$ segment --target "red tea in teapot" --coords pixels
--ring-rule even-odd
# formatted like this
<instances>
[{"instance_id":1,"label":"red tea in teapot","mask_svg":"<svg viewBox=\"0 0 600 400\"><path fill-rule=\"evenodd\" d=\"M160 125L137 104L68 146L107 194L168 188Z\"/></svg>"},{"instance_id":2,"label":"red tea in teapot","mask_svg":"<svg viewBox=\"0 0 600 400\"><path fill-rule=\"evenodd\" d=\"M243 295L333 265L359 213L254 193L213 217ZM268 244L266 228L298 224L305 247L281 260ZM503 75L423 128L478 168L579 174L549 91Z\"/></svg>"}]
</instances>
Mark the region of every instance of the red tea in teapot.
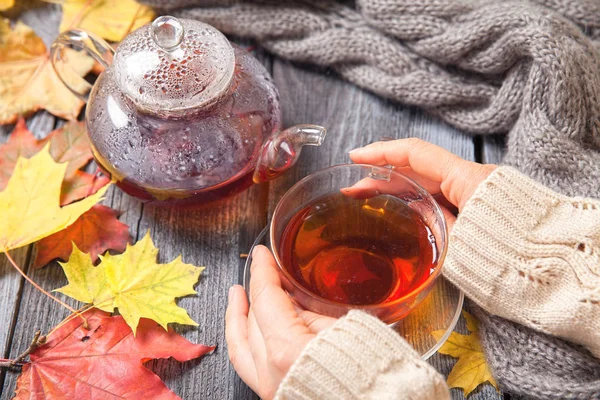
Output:
<instances>
[{"instance_id":1,"label":"red tea in teapot","mask_svg":"<svg viewBox=\"0 0 600 400\"><path fill-rule=\"evenodd\" d=\"M115 114L119 113L116 107L123 108L126 103L113 93L98 93L96 101L106 102L108 112L102 110L90 113L89 123L96 124L96 132L101 125L109 126L112 132L103 132L103 140L94 140L96 159L100 166L112 176L116 176L122 189L136 197L152 201L174 201L180 205L185 198L193 202L205 202L232 195L252 184L252 176L259 150L265 140L279 128L279 107L277 93L270 78L263 73L264 68L244 50L235 47L236 57L236 66L230 87L220 101L195 113L189 113L174 119L131 110L127 118L133 122L132 126L118 127L114 125Z\"/></svg>"},{"instance_id":2,"label":"red tea in teapot","mask_svg":"<svg viewBox=\"0 0 600 400\"><path fill-rule=\"evenodd\" d=\"M433 271L436 249L431 232L418 213L396 197L381 195L367 199L354 199L337 193L316 200L294 215L286 226L279 250L284 266L300 285L319 296L334 302L355 305L366 305L386 303L402 297L421 285Z\"/></svg>"}]
</instances>

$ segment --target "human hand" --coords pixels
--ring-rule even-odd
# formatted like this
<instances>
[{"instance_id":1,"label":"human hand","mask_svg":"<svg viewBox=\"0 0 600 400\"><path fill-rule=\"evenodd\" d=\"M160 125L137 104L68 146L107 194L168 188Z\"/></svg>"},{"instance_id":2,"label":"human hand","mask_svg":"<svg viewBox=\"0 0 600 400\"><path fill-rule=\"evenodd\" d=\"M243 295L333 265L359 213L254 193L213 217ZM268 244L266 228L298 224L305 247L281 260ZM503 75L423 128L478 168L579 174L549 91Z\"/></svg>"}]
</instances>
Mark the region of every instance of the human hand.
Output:
<instances>
[{"instance_id":1,"label":"human hand","mask_svg":"<svg viewBox=\"0 0 600 400\"><path fill-rule=\"evenodd\" d=\"M479 184L484 181L498 166L490 164L483 164L467 161L438 146L416 138L409 138L390 141L376 142L361 148L352 150L349 154L352 162L376 165L392 165L400 172L412 178L434 196L441 193L446 199L460 211L472 195ZM452 226L456 217L448 211L444 210L448 225Z\"/></svg>"},{"instance_id":2,"label":"human hand","mask_svg":"<svg viewBox=\"0 0 600 400\"><path fill-rule=\"evenodd\" d=\"M282 288L277 265L269 250L263 246L256 246L252 254L250 289L250 306L243 287L236 285L230 288L228 308L226 314L226 338L230 360L242 380L263 399L267 400L273 398L281 382L306 345L322 330L332 325L337 320L301 309L293 303L290 297Z\"/></svg>"}]
</instances>

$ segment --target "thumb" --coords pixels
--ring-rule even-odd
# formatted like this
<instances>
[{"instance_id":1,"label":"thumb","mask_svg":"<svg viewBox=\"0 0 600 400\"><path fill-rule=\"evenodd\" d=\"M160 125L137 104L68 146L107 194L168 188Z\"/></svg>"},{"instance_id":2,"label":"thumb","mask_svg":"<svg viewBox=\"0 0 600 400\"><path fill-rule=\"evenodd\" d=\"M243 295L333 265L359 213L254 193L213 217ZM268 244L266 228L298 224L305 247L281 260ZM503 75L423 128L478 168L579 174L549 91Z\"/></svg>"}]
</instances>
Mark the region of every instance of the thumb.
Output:
<instances>
[{"instance_id":1,"label":"thumb","mask_svg":"<svg viewBox=\"0 0 600 400\"><path fill-rule=\"evenodd\" d=\"M312 333L316 334L328 328L334 324L338 320L335 318L325 316L309 311L302 309L297 306L295 306L298 315L304 322L310 331Z\"/></svg>"}]
</instances>

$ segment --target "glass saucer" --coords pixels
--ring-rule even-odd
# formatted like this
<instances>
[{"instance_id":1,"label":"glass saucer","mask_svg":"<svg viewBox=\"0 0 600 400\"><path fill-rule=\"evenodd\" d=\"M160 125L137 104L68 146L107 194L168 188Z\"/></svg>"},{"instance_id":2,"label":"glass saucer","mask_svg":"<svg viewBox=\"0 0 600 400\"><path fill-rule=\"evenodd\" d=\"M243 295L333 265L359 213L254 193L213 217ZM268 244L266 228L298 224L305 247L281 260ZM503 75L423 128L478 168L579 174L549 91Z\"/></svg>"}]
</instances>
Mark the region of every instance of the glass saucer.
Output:
<instances>
[{"instance_id":1,"label":"glass saucer","mask_svg":"<svg viewBox=\"0 0 600 400\"><path fill-rule=\"evenodd\" d=\"M461 313L464 299L464 293L458 289L442 276L441 276L427 297L408 315L390 326L397 332L426 360L434 354L448 338L456 325ZM249 288L251 257L252 251L255 246L261 244L271 247L268 233L269 225L263 229L254 242L245 263L243 281L243 285L248 293ZM440 330L445 332L438 342L431 333Z\"/></svg>"}]
</instances>

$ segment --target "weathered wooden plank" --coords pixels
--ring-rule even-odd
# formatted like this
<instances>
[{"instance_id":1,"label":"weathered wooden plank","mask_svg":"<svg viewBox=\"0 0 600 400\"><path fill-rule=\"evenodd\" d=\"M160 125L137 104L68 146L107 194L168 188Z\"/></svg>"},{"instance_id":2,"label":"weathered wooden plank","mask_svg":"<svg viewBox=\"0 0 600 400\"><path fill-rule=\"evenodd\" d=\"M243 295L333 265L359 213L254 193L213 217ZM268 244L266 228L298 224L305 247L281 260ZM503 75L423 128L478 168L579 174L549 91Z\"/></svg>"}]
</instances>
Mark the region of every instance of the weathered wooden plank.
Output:
<instances>
[{"instance_id":1,"label":"weathered wooden plank","mask_svg":"<svg viewBox=\"0 0 600 400\"><path fill-rule=\"evenodd\" d=\"M329 129L328 136L321 147L305 149L296 167L272 183L269 192L269 209L271 214L279 198L298 180L315 171L332 165L351 162L346 153L352 149L372 142L384 137L399 138L418 137L441 146L466 159L475 160L475 152L473 138L416 109L386 101L343 81L326 71L298 66L275 59L273 69L275 81L280 90L285 126L301 123L313 123L323 125ZM454 358L437 354L430 359L431 364L446 376L454 364ZM484 386L471 399L498 399L499 395L490 386ZM452 399L464 399L462 392L458 389L452 389ZM457 330L462 333L468 333L462 317Z\"/></svg>"},{"instance_id":2,"label":"weathered wooden plank","mask_svg":"<svg viewBox=\"0 0 600 400\"><path fill-rule=\"evenodd\" d=\"M481 150L482 158L482 162L490 164L499 164L502 160L502 158L505 152L505 145L506 135L493 135L491 136L487 136L483 138L482 151Z\"/></svg>"},{"instance_id":3,"label":"weathered wooden plank","mask_svg":"<svg viewBox=\"0 0 600 400\"><path fill-rule=\"evenodd\" d=\"M41 37L47 47L50 48L50 46L57 35L62 15L60 4L44 4L43 6L25 11L20 17L23 22L33 28L37 34Z\"/></svg>"},{"instance_id":4,"label":"weathered wooden plank","mask_svg":"<svg viewBox=\"0 0 600 400\"><path fill-rule=\"evenodd\" d=\"M161 252L161 259L170 260L182 252L184 261L207 267L197 288L199 296L182 299L180 303L201 326L196 330L190 329L182 330L187 338L195 342L218 345L214 354L206 357L201 363L191 368L173 363L157 362L157 370L182 398L223 399L241 399L250 397L251 393L239 379L228 361L224 330L224 315L227 303L227 290L233 284L239 282L243 261L239 255L248 251L252 238L258 234L266 220L265 202L266 187L255 186L248 191L232 199L196 210L172 209L145 207L139 228L138 235L149 229L155 242L169 244Z\"/></svg>"}]
</instances>

